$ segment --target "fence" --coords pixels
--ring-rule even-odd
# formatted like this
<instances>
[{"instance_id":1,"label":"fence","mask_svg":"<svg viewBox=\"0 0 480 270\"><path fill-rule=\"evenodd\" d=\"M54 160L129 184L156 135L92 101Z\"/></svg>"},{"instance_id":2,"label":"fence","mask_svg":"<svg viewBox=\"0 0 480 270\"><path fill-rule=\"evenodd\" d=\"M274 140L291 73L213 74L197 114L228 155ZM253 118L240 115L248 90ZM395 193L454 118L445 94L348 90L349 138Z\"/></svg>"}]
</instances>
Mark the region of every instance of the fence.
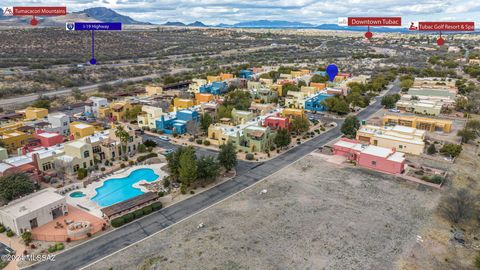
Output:
<instances>
[{"instance_id":1,"label":"fence","mask_svg":"<svg viewBox=\"0 0 480 270\"><path fill-rule=\"evenodd\" d=\"M71 241L75 241L87 238L88 236L87 234L80 236L76 237L68 236L66 226L65 227L65 228L60 229L56 229L55 231L51 233L45 234L36 233L34 230L32 233L32 238L35 240L49 242L66 242L69 237ZM91 222L91 228L89 232L93 235L98 232L101 231L104 223L99 221L97 222Z\"/></svg>"}]
</instances>

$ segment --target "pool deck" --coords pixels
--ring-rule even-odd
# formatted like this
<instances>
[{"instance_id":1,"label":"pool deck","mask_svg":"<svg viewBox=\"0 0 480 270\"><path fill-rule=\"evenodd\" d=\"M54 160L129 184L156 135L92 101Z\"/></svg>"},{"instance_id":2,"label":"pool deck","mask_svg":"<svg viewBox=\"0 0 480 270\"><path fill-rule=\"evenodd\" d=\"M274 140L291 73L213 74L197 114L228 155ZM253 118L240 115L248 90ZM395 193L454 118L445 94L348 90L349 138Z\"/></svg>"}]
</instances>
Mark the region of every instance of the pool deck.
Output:
<instances>
[{"instance_id":1,"label":"pool deck","mask_svg":"<svg viewBox=\"0 0 480 270\"><path fill-rule=\"evenodd\" d=\"M140 169L150 169L154 170L155 174L159 175L158 179L154 181L147 183L153 183L162 180L164 176L169 175L160 168L167 164L165 163L161 163L159 164L144 165L129 167L121 170L111 175L101 179L100 181L92 183L85 188L78 189L69 193L65 195L68 204L78 207L98 217L102 218L103 215L100 209L103 208L90 199L97 195L96 189L102 186L105 181L114 178L123 178L128 176L132 171ZM79 198L73 198L69 195L74 192L78 192L80 191L87 195ZM140 188L144 192L148 191L143 187L138 185L141 183L145 183L148 182L143 180L131 185L136 188Z\"/></svg>"}]
</instances>

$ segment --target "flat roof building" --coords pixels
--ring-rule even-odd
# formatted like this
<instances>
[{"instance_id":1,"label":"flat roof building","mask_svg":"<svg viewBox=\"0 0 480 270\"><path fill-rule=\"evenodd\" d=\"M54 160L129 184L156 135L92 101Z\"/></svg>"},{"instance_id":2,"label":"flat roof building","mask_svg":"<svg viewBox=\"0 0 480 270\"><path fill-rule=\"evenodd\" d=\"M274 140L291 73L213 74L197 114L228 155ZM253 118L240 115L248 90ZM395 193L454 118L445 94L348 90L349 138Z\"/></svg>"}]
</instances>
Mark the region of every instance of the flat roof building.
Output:
<instances>
[{"instance_id":1,"label":"flat roof building","mask_svg":"<svg viewBox=\"0 0 480 270\"><path fill-rule=\"evenodd\" d=\"M425 131L414 128L399 125L395 126L388 126L382 127L367 125L363 125L357 132L356 139L363 143L388 148L394 148L400 152L418 155L422 154L425 145L424 141L425 135Z\"/></svg>"},{"instance_id":2,"label":"flat roof building","mask_svg":"<svg viewBox=\"0 0 480 270\"><path fill-rule=\"evenodd\" d=\"M62 216L68 211L65 197L55 192L53 188L47 188L13 201L7 205L0 208L0 221L4 226L9 228L18 235L19 235L26 231L30 231L35 228L43 225L51 221L60 216Z\"/></svg>"}]
</instances>

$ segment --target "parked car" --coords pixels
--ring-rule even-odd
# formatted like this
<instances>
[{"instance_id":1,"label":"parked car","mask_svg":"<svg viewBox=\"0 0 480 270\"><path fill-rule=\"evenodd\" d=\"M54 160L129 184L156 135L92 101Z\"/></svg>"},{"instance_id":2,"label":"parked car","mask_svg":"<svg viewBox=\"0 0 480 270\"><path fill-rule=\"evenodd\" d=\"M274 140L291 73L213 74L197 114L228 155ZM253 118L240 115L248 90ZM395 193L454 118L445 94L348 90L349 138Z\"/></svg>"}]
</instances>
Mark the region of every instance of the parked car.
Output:
<instances>
[{"instance_id":1,"label":"parked car","mask_svg":"<svg viewBox=\"0 0 480 270\"><path fill-rule=\"evenodd\" d=\"M170 141L169 137L167 136L160 136L159 139L163 141Z\"/></svg>"},{"instance_id":2,"label":"parked car","mask_svg":"<svg viewBox=\"0 0 480 270\"><path fill-rule=\"evenodd\" d=\"M396 109L389 109L389 112L398 113L400 113L400 110Z\"/></svg>"},{"instance_id":3,"label":"parked car","mask_svg":"<svg viewBox=\"0 0 480 270\"><path fill-rule=\"evenodd\" d=\"M172 149L168 149L164 150L161 154L165 156L166 156L174 152L176 150Z\"/></svg>"}]
</instances>

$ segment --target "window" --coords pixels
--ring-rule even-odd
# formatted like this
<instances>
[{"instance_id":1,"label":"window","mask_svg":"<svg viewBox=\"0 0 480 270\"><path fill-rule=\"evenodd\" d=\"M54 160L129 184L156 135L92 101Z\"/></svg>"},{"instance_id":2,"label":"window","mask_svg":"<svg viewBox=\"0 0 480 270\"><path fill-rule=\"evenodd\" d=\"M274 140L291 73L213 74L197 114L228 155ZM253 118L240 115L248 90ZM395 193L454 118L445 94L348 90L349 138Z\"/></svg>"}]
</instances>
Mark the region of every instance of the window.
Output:
<instances>
[{"instance_id":1,"label":"window","mask_svg":"<svg viewBox=\"0 0 480 270\"><path fill-rule=\"evenodd\" d=\"M111 154L112 158L115 158L115 152L112 152Z\"/></svg>"},{"instance_id":2,"label":"window","mask_svg":"<svg viewBox=\"0 0 480 270\"><path fill-rule=\"evenodd\" d=\"M75 166L74 164L73 171L76 172L77 172L79 168L79 166L77 163Z\"/></svg>"},{"instance_id":3,"label":"window","mask_svg":"<svg viewBox=\"0 0 480 270\"><path fill-rule=\"evenodd\" d=\"M84 151L84 158L88 158L89 156L89 151L87 150L88 151Z\"/></svg>"},{"instance_id":4,"label":"window","mask_svg":"<svg viewBox=\"0 0 480 270\"><path fill-rule=\"evenodd\" d=\"M83 168L87 168L87 163L85 162L83 162Z\"/></svg>"},{"instance_id":5,"label":"window","mask_svg":"<svg viewBox=\"0 0 480 270\"><path fill-rule=\"evenodd\" d=\"M399 149L403 149L403 145L399 145Z\"/></svg>"},{"instance_id":6,"label":"window","mask_svg":"<svg viewBox=\"0 0 480 270\"><path fill-rule=\"evenodd\" d=\"M90 166L93 166L93 160L90 160Z\"/></svg>"},{"instance_id":7,"label":"window","mask_svg":"<svg viewBox=\"0 0 480 270\"><path fill-rule=\"evenodd\" d=\"M371 165L376 166L377 162L376 164L376 161L371 161Z\"/></svg>"}]
</instances>

